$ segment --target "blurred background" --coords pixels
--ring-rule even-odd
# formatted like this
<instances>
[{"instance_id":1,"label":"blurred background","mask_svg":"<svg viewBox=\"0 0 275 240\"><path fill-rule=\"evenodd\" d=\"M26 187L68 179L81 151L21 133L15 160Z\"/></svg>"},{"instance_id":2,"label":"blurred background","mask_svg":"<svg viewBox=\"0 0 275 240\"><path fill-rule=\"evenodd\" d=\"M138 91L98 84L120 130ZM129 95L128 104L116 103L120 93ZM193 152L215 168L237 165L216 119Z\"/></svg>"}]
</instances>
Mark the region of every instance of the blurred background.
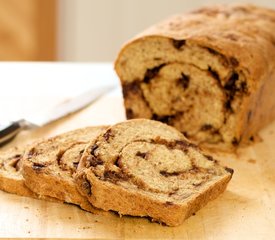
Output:
<instances>
[{"instance_id":1,"label":"blurred background","mask_svg":"<svg viewBox=\"0 0 275 240\"><path fill-rule=\"evenodd\" d=\"M218 1L212 0L194 0L190 1L186 0L0 0L0 60L30 61L91 61L95 62L104 61L113 61L122 44L149 26L173 14L183 12L204 5L216 3L230 3L233 1L227 0ZM255 0L248 2L256 4L275 8L275 4L274 0Z\"/></svg>"}]
</instances>

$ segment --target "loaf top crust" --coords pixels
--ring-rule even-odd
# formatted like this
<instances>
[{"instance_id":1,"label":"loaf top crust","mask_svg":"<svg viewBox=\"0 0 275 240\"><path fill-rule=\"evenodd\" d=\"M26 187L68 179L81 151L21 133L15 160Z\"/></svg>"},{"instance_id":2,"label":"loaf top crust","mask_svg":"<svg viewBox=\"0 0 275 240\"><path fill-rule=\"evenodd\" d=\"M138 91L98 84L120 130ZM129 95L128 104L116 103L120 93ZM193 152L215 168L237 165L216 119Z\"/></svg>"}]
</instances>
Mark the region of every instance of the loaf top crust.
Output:
<instances>
[{"instance_id":1,"label":"loaf top crust","mask_svg":"<svg viewBox=\"0 0 275 240\"><path fill-rule=\"evenodd\" d=\"M173 16L164 21L149 28L137 36L123 47L119 54L115 64L118 74L120 75L119 64L123 62L123 57L124 51L136 42L145 41L149 38L158 38L162 37L174 40L175 47L178 47L186 41L190 44L198 45L202 47L209 48L212 53L221 54L227 57L228 63L224 64L232 64L241 69L248 80L248 85L252 88L274 69L275 61L274 62L275 48L275 11L270 9L255 6L248 4L237 5L220 5L202 8L191 12ZM122 82L127 80L122 77Z\"/></svg>"}]
</instances>

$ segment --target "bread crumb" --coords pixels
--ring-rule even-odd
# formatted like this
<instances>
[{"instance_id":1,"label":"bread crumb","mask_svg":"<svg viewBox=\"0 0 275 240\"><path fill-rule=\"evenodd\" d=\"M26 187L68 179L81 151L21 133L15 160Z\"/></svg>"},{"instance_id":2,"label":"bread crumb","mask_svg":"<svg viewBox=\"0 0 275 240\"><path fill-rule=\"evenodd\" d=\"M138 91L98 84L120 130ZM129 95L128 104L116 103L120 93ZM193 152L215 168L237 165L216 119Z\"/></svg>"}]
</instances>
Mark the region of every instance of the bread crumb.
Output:
<instances>
[{"instance_id":1,"label":"bread crumb","mask_svg":"<svg viewBox=\"0 0 275 240\"><path fill-rule=\"evenodd\" d=\"M255 134L257 135L254 135L249 138L250 142L257 143L259 143L263 141L263 140L259 134Z\"/></svg>"},{"instance_id":2,"label":"bread crumb","mask_svg":"<svg viewBox=\"0 0 275 240\"><path fill-rule=\"evenodd\" d=\"M29 207L28 206L24 206L24 209L29 209Z\"/></svg>"},{"instance_id":3,"label":"bread crumb","mask_svg":"<svg viewBox=\"0 0 275 240\"><path fill-rule=\"evenodd\" d=\"M30 220L28 219L24 220L27 222Z\"/></svg>"},{"instance_id":4,"label":"bread crumb","mask_svg":"<svg viewBox=\"0 0 275 240\"><path fill-rule=\"evenodd\" d=\"M254 159L249 159L248 162L254 164L256 163L256 160Z\"/></svg>"},{"instance_id":5,"label":"bread crumb","mask_svg":"<svg viewBox=\"0 0 275 240\"><path fill-rule=\"evenodd\" d=\"M81 228L84 230L87 229L91 229L93 228L89 226L85 226Z\"/></svg>"}]
</instances>

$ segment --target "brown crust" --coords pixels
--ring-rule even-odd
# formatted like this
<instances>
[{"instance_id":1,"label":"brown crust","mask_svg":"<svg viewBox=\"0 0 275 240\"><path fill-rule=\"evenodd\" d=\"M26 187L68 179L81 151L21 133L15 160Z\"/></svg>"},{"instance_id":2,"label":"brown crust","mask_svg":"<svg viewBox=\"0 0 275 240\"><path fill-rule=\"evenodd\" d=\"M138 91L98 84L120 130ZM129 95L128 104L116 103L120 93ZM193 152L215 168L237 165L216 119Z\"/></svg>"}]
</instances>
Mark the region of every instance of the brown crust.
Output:
<instances>
[{"instance_id":1,"label":"brown crust","mask_svg":"<svg viewBox=\"0 0 275 240\"><path fill-rule=\"evenodd\" d=\"M259 81L266 72L266 67L263 63L272 58L273 53L270 48L259 48L259 43L266 44L256 37L263 38L265 41L274 42L274 35L273 28L266 32L261 26L275 23L274 10L256 6L249 4L236 4L234 5L221 5L205 7L192 12L173 16L164 21L149 28L127 43L123 48L119 54L116 61L118 61L126 48L135 41L143 41L148 37L155 37L153 36L168 38L179 41L186 40L191 41L199 45L207 47L226 56L230 56L234 64L238 63L243 68L249 70L248 73L252 76L251 80L254 82ZM233 34L240 35L241 41L232 41ZM259 25L254 23L260 19L264 20ZM218 15L226 17L215 21ZM221 26L225 26L223 32L220 31ZM208 12L214 12L209 16ZM232 33L228 35L227 31ZM231 19L229 22L228 17ZM213 22L216 24L211 24Z\"/></svg>"},{"instance_id":2,"label":"brown crust","mask_svg":"<svg viewBox=\"0 0 275 240\"><path fill-rule=\"evenodd\" d=\"M105 181L101 181L93 175L87 174L87 177L92 185L92 194L89 200L98 207L107 211L114 208L121 215L146 216L154 216L155 221L164 223L169 226L177 226L183 223L183 221L203 207L210 201L218 197L222 193L223 193L231 177L228 175L208 188L196 195L195 195L184 204L169 204L157 201L139 192L131 192ZM128 205L132 202L131 206Z\"/></svg>"}]
</instances>

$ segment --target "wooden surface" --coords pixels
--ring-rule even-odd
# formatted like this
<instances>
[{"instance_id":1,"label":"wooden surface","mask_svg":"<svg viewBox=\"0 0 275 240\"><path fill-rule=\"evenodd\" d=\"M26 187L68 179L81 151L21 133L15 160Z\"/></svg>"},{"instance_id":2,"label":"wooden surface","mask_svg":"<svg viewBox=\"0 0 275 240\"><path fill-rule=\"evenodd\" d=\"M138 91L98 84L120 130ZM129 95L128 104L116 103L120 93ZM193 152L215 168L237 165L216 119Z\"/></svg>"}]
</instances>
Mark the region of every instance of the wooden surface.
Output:
<instances>
[{"instance_id":1,"label":"wooden surface","mask_svg":"<svg viewBox=\"0 0 275 240\"><path fill-rule=\"evenodd\" d=\"M261 132L262 141L244 149L240 149L236 155L220 154L216 156L222 163L233 168L235 172L226 192L217 199L211 202L194 216L185 221L181 227L172 227L162 226L156 223L151 223L146 219L131 217L125 217L119 218L116 214L95 215L85 212L75 206L36 200L5 193L0 191L0 237L5 238L71 238L80 239L84 238L97 239L226 239L274 239L275 232L275 122ZM118 91L104 97L93 105L78 113L39 129L22 132L10 146L30 142L40 137L46 137L69 130L90 125L111 124L125 119L121 96Z\"/></svg>"}]
</instances>

